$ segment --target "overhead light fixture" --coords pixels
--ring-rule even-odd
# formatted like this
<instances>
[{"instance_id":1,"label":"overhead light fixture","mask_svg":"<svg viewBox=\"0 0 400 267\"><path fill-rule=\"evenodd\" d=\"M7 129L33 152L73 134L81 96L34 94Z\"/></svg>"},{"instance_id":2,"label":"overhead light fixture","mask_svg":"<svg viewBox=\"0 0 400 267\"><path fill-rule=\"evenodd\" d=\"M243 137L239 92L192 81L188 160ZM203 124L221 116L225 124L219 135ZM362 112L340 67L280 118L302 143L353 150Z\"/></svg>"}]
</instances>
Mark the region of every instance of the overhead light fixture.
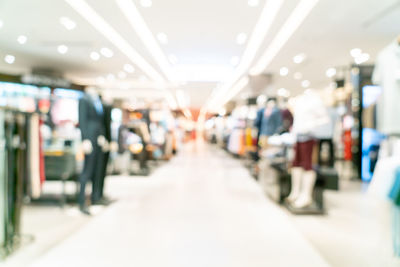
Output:
<instances>
[{"instance_id":1,"label":"overhead light fixture","mask_svg":"<svg viewBox=\"0 0 400 267\"><path fill-rule=\"evenodd\" d=\"M173 81L176 74L172 72L171 68L170 63L153 34L150 30L136 6L132 0L117 0L117 3L121 11L129 22L131 26L137 34L149 52L164 74L168 81ZM161 42L168 42L168 38L165 34L161 33L160 38L161 36Z\"/></svg>"},{"instance_id":2,"label":"overhead light fixture","mask_svg":"<svg viewBox=\"0 0 400 267\"><path fill-rule=\"evenodd\" d=\"M351 48L350 55L354 58L358 57L362 54L362 50L359 48L353 48L352 50Z\"/></svg>"},{"instance_id":3,"label":"overhead light fixture","mask_svg":"<svg viewBox=\"0 0 400 267\"><path fill-rule=\"evenodd\" d=\"M168 44L168 38L166 34L162 32L157 34L157 38L161 44L165 45Z\"/></svg>"},{"instance_id":4,"label":"overhead light fixture","mask_svg":"<svg viewBox=\"0 0 400 267\"><path fill-rule=\"evenodd\" d=\"M305 60L306 56L304 53L300 53L302 54L299 54L295 56L294 55L293 61L294 63L299 64L303 62Z\"/></svg>"},{"instance_id":5,"label":"overhead light fixture","mask_svg":"<svg viewBox=\"0 0 400 267\"><path fill-rule=\"evenodd\" d=\"M304 88L308 88L311 84L309 80L303 80L301 84L302 87Z\"/></svg>"},{"instance_id":6,"label":"overhead light fixture","mask_svg":"<svg viewBox=\"0 0 400 267\"><path fill-rule=\"evenodd\" d=\"M15 61L15 56L11 55L6 55L4 59L5 62L9 64L13 64Z\"/></svg>"},{"instance_id":7,"label":"overhead light fixture","mask_svg":"<svg viewBox=\"0 0 400 267\"><path fill-rule=\"evenodd\" d=\"M102 47L104 48L101 48L100 52L104 57L111 58L114 54L112 50L106 47Z\"/></svg>"},{"instance_id":8,"label":"overhead light fixture","mask_svg":"<svg viewBox=\"0 0 400 267\"><path fill-rule=\"evenodd\" d=\"M186 98L185 100L185 95L184 91L180 89L176 91L176 96L178 103L179 107L182 109L186 108L187 107Z\"/></svg>"},{"instance_id":9,"label":"overhead light fixture","mask_svg":"<svg viewBox=\"0 0 400 267\"><path fill-rule=\"evenodd\" d=\"M1 29L4 25L3 21L1 19L0 21L0 27Z\"/></svg>"},{"instance_id":10,"label":"overhead light fixture","mask_svg":"<svg viewBox=\"0 0 400 267\"><path fill-rule=\"evenodd\" d=\"M294 72L294 79L298 80L302 79L303 76L302 75L300 72L296 72L295 74Z\"/></svg>"},{"instance_id":11,"label":"overhead light fixture","mask_svg":"<svg viewBox=\"0 0 400 267\"><path fill-rule=\"evenodd\" d=\"M171 53L168 57L169 61L172 65L174 65L178 63L178 60L176 56L172 54Z\"/></svg>"},{"instance_id":12,"label":"overhead light fixture","mask_svg":"<svg viewBox=\"0 0 400 267\"><path fill-rule=\"evenodd\" d=\"M140 3L142 6L143 7L148 8L152 6L152 0L141 0Z\"/></svg>"},{"instance_id":13,"label":"overhead light fixture","mask_svg":"<svg viewBox=\"0 0 400 267\"><path fill-rule=\"evenodd\" d=\"M287 76L289 73L289 69L287 67L284 67L280 68L280 75L283 76Z\"/></svg>"},{"instance_id":14,"label":"overhead light fixture","mask_svg":"<svg viewBox=\"0 0 400 267\"><path fill-rule=\"evenodd\" d=\"M99 15L89 6L85 0L65 0L70 6L84 18L100 33L106 38L125 55L145 73L152 79L157 82L164 83L166 82L161 75L134 49L128 41L127 41Z\"/></svg>"},{"instance_id":15,"label":"overhead light fixture","mask_svg":"<svg viewBox=\"0 0 400 267\"><path fill-rule=\"evenodd\" d=\"M370 59L370 55L367 53L362 53L362 54L355 58L355 63L359 65L360 64L362 64L366 62Z\"/></svg>"},{"instance_id":16,"label":"overhead light fixture","mask_svg":"<svg viewBox=\"0 0 400 267\"><path fill-rule=\"evenodd\" d=\"M320 0L301 0L284 24L275 37L265 52L261 57L256 64L250 71L250 75L257 75L261 74L272 61L286 43L297 29L302 23L312 10L318 2Z\"/></svg>"},{"instance_id":17,"label":"overhead light fixture","mask_svg":"<svg viewBox=\"0 0 400 267\"><path fill-rule=\"evenodd\" d=\"M246 76L245 76L238 81L227 94L224 98L222 102L218 105L220 107L224 105L236 96L241 90L247 86L249 82L249 78Z\"/></svg>"},{"instance_id":18,"label":"overhead light fixture","mask_svg":"<svg viewBox=\"0 0 400 267\"><path fill-rule=\"evenodd\" d=\"M118 76L120 79L124 79L128 76L127 75L124 71L120 71L118 74Z\"/></svg>"},{"instance_id":19,"label":"overhead light fixture","mask_svg":"<svg viewBox=\"0 0 400 267\"><path fill-rule=\"evenodd\" d=\"M257 7L259 4L259 0L248 0L248 5L251 7Z\"/></svg>"},{"instance_id":20,"label":"overhead light fixture","mask_svg":"<svg viewBox=\"0 0 400 267\"><path fill-rule=\"evenodd\" d=\"M57 48L58 52L61 54L66 54L68 51L68 47L65 45L59 45Z\"/></svg>"},{"instance_id":21,"label":"overhead light fixture","mask_svg":"<svg viewBox=\"0 0 400 267\"><path fill-rule=\"evenodd\" d=\"M94 51L90 53L90 58L94 61L98 61L100 58L100 54Z\"/></svg>"},{"instance_id":22,"label":"overhead light fixture","mask_svg":"<svg viewBox=\"0 0 400 267\"><path fill-rule=\"evenodd\" d=\"M237 56L235 56L231 58L230 63L233 67L235 67L239 64L240 60L241 59Z\"/></svg>"},{"instance_id":23,"label":"overhead light fixture","mask_svg":"<svg viewBox=\"0 0 400 267\"><path fill-rule=\"evenodd\" d=\"M285 0L268 0L265 5L251 35L244 52L241 58L240 64L236 69L231 79L218 88L218 92L211 95L209 101L208 99L206 107L212 107L219 99L224 98L227 93L234 85L248 70L256 55L271 27ZM258 0L257 3L258 6Z\"/></svg>"},{"instance_id":24,"label":"overhead light fixture","mask_svg":"<svg viewBox=\"0 0 400 267\"><path fill-rule=\"evenodd\" d=\"M129 73L133 73L135 72L135 68L130 64L124 64L124 67L123 67L125 71Z\"/></svg>"},{"instance_id":25,"label":"overhead light fixture","mask_svg":"<svg viewBox=\"0 0 400 267\"><path fill-rule=\"evenodd\" d=\"M76 23L74 21L67 17L61 17L59 20L60 24L61 24L68 30L72 30L76 28Z\"/></svg>"},{"instance_id":26,"label":"overhead light fixture","mask_svg":"<svg viewBox=\"0 0 400 267\"><path fill-rule=\"evenodd\" d=\"M22 35L18 36L17 40L19 44L25 44L27 41L27 37L25 35Z\"/></svg>"},{"instance_id":27,"label":"overhead light fixture","mask_svg":"<svg viewBox=\"0 0 400 267\"><path fill-rule=\"evenodd\" d=\"M236 40L236 41L238 45L242 45L246 43L247 39L247 34L243 33L241 33L237 35Z\"/></svg>"},{"instance_id":28,"label":"overhead light fixture","mask_svg":"<svg viewBox=\"0 0 400 267\"><path fill-rule=\"evenodd\" d=\"M283 88L279 88L277 92L278 96L285 97L289 97L290 95L290 93L287 89Z\"/></svg>"},{"instance_id":29,"label":"overhead light fixture","mask_svg":"<svg viewBox=\"0 0 400 267\"><path fill-rule=\"evenodd\" d=\"M328 70L327 68L326 75L327 77L331 78L335 76L337 72L335 68L329 68Z\"/></svg>"},{"instance_id":30,"label":"overhead light fixture","mask_svg":"<svg viewBox=\"0 0 400 267\"><path fill-rule=\"evenodd\" d=\"M110 81L114 81L115 79L115 75L111 73L107 75L107 80Z\"/></svg>"}]
</instances>

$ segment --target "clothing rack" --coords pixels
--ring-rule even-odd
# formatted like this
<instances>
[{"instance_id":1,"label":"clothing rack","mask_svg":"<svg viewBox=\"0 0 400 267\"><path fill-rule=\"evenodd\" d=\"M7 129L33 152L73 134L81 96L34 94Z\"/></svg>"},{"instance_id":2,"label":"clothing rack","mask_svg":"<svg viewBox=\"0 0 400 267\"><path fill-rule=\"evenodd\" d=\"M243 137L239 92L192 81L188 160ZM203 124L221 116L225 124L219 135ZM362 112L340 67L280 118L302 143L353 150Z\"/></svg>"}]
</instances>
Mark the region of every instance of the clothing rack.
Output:
<instances>
[{"instance_id":1,"label":"clothing rack","mask_svg":"<svg viewBox=\"0 0 400 267\"><path fill-rule=\"evenodd\" d=\"M23 238L21 234L21 216L24 197L28 196L32 194L32 170L28 169L31 162L30 153L32 147L32 140L30 140L30 126L29 121L31 116L37 112L26 112L7 107L0 107L0 208L2 216L0 219L0 256L5 257L10 254L21 245ZM37 166L38 170L41 166Z\"/></svg>"}]
</instances>

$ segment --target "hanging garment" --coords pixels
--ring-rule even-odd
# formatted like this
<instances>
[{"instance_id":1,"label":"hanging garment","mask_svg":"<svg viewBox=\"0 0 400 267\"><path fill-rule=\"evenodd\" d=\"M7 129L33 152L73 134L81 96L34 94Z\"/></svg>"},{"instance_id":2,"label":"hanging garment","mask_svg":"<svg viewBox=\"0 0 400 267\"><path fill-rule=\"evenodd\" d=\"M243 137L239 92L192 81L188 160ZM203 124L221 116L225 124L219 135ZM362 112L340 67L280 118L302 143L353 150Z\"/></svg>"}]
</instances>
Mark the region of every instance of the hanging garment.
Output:
<instances>
[{"instance_id":1,"label":"hanging garment","mask_svg":"<svg viewBox=\"0 0 400 267\"><path fill-rule=\"evenodd\" d=\"M394 181L392 186L388 195L389 197L393 202L396 206L400 207L400 167L395 170L394 179Z\"/></svg>"},{"instance_id":2,"label":"hanging garment","mask_svg":"<svg viewBox=\"0 0 400 267\"><path fill-rule=\"evenodd\" d=\"M379 159L376 165L375 170L370 184L368 189L368 193L381 199L386 200L388 195L391 190L395 180L395 176L397 168L400 167L400 159L396 157L388 157Z\"/></svg>"},{"instance_id":3,"label":"hanging garment","mask_svg":"<svg viewBox=\"0 0 400 267\"><path fill-rule=\"evenodd\" d=\"M2 110L0 110L0 212L1 216L0 221L0 246L3 247L5 246L6 238L6 215L8 210L7 207L7 200L8 196L7 191L7 174L6 170L7 162L6 147L5 124L5 112Z\"/></svg>"},{"instance_id":4,"label":"hanging garment","mask_svg":"<svg viewBox=\"0 0 400 267\"><path fill-rule=\"evenodd\" d=\"M44 120L40 118L39 123L39 167L40 183L42 186L45 181L45 170L43 144L43 139L42 134L40 130L43 127L40 127L44 124Z\"/></svg>"},{"instance_id":5,"label":"hanging garment","mask_svg":"<svg viewBox=\"0 0 400 267\"><path fill-rule=\"evenodd\" d=\"M41 187L40 164L40 152L39 119L39 114L35 113L31 115L30 122L29 138L30 140L29 158L31 193L31 198L35 199L39 198L41 193Z\"/></svg>"},{"instance_id":6,"label":"hanging garment","mask_svg":"<svg viewBox=\"0 0 400 267\"><path fill-rule=\"evenodd\" d=\"M394 41L379 54L375 67L373 75L373 82L381 86L382 88L382 93L377 102L377 128L379 132L388 135L393 135L400 134L400 111L400 105L398 104L400 100L400 46L397 41Z\"/></svg>"}]
</instances>

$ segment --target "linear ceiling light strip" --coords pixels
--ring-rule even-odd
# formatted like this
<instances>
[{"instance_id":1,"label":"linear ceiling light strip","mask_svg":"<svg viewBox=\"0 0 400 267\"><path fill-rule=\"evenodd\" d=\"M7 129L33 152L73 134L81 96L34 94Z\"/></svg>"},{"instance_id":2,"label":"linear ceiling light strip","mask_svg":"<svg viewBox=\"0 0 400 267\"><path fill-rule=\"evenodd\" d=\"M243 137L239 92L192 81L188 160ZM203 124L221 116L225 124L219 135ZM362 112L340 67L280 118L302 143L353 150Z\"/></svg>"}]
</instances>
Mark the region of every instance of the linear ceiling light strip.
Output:
<instances>
[{"instance_id":1,"label":"linear ceiling light strip","mask_svg":"<svg viewBox=\"0 0 400 267\"><path fill-rule=\"evenodd\" d=\"M230 80L223 84L216 94L212 95L207 103L206 109L213 107L216 102L221 98L223 98L226 94L239 79L247 72L251 65L255 57L257 52L260 48L270 29L285 0L269 0L265 5L261 14L251 35L250 39L242 57L242 59L233 76Z\"/></svg>"},{"instance_id":2,"label":"linear ceiling light strip","mask_svg":"<svg viewBox=\"0 0 400 267\"><path fill-rule=\"evenodd\" d=\"M131 60L131 62L137 66L151 79L160 84L156 87L160 87L166 90L169 96L167 99L171 108L173 109L177 106L175 100L172 95L170 91L166 89L165 84L165 80L143 57L115 30L83 0L65 0L71 7L83 17L100 33L106 38L116 47Z\"/></svg>"},{"instance_id":3,"label":"linear ceiling light strip","mask_svg":"<svg viewBox=\"0 0 400 267\"><path fill-rule=\"evenodd\" d=\"M265 52L261 57L254 67L250 71L250 75L258 75L262 73L272 61L286 43L302 23L312 10L318 2L320 0L302 0L297 6L285 23Z\"/></svg>"},{"instance_id":4,"label":"linear ceiling light strip","mask_svg":"<svg viewBox=\"0 0 400 267\"><path fill-rule=\"evenodd\" d=\"M131 26L135 31L148 50L163 72L169 81L173 80L171 69L169 62L167 58L163 52L159 44L152 33L142 17L134 3L130 0L117 0L117 3L122 13L125 15Z\"/></svg>"},{"instance_id":5,"label":"linear ceiling light strip","mask_svg":"<svg viewBox=\"0 0 400 267\"><path fill-rule=\"evenodd\" d=\"M83 17L100 33L105 37L112 43L149 77L155 81L163 83L165 82L164 78L133 48L130 44L99 15L83 0L65 0L71 7Z\"/></svg>"},{"instance_id":6,"label":"linear ceiling light strip","mask_svg":"<svg viewBox=\"0 0 400 267\"><path fill-rule=\"evenodd\" d=\"M217 105L217 107L221 107L224 105L236 96L241 90L247 86L249 82L249 78L246 76L244 77L243 77L237 82L235 86L233 86L231 90L229 90L228 94L221 103Z\"/></svg>"}]
</instances>

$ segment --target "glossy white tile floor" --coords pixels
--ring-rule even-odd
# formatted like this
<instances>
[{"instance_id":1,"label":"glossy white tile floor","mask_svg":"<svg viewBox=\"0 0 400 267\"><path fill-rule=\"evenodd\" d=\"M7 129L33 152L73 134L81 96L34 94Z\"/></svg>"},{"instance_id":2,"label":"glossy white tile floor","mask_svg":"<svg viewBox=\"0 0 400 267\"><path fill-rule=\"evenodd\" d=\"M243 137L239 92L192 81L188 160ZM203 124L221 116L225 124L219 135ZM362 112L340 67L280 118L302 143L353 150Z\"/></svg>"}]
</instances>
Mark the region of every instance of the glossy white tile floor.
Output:
<instances>
[{"instance_id":1,"label":"glossy white tile floor","mask_svg":"<svg viewBox=\"0 0 400 267\"><path fill-rule=\"evenodd\" d=\"M345 243L343 234L352 235L348 227L353 222L340 220L348 214L338 211L340 216L312 217L295 218L266 198L260 187L249 175L239 162L228 157L224 152L192 144L185 151L147 178L127 177L110 177L107 184L108 194L120 200L90 219L75 214L69 210L34 209L29 208L25 229L36 233L36 239L34 243L23 248L6 262L5 266L59 267L68 266L141 266L207 267L266 266L375 266L358 264L368 262L374 264L382 260L382 255L372 262L367 260L377 255L361 254L371 248L360 250L358 255L343 254L343 248L338 247ZM363 230L357 230L352 240L363 236ZM33 228L32 219L36 214L42 217L36 216L38 225ZM337 229L344 229L341 236L336 235ZM389 265L395 261L384 261ZM53 220L52 225L46 220Z\"/></svg>"}]
</instances>

